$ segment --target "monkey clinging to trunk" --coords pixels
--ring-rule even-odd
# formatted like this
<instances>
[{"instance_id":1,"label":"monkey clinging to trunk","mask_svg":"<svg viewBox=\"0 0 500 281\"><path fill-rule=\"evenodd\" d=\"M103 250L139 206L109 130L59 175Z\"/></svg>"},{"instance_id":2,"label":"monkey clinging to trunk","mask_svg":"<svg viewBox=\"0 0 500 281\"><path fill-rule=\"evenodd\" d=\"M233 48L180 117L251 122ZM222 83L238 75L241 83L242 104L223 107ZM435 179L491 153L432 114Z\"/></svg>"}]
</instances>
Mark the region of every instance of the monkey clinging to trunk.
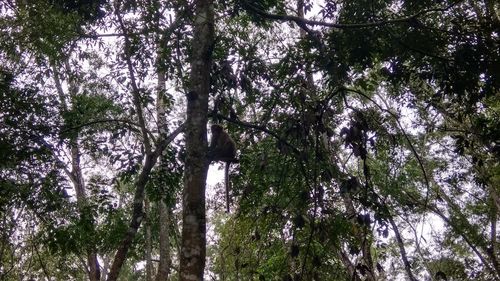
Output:
<instances>
[{"instance_id":1,"label":"monkey clinging to trunk","mask_svg":"<svg viewBox=\"0 0 500 281\"><path fill-rule=\"evenodd\" d=\"M235 143L229 135L223 130L222 126L214 123L211 127L212 136L209 148L209 152L208 157L210 162L213 161L222 161L226 163L225 170L225 179L226 211L229 212L229 191L230 187L229 176L229 169L230 163L235 163L239 161L235 158L236 154L236 148Z\"/></svg>"}]
</instances>

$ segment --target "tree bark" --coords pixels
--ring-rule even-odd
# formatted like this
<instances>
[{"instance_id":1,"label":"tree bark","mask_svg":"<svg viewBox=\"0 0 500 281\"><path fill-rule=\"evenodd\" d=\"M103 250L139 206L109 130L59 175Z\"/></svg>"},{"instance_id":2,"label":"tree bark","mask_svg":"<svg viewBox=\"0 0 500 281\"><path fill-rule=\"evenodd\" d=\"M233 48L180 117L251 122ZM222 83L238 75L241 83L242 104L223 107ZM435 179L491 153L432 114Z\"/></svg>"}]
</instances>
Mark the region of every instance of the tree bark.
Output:
<instances>
[{"instance_id":1,"label":"tree bark","mask_svg":"<svg viewBox=\"0 0 500 281\"><path fill-rule=\"evenodd\" d=\"M108 274L110 264L110 260L109 256L104 255L103 258L103 267L101 273L101 281L105 281Z\"/></svg>"},{"instance_id":2,"label":"tree bark","mask_svg":"<svg viewBox=\"0 0 500 281\"><path fill-rule=\"evenodd\" d=\"M161 195L158 204L160 234L159 232L159 264L157 274L155 280L160 281L168 280L170 269L170 237L169 228L171 220L170 220L169 216L171 212L170 207L166 203L166 188L164 188ZM158 74L157 83L157 113L158 131L161 139L166 138L167 133L166 129L167 125L164 96L165 92L166 74L164 68L164 60L162 57L162 50L166 44L166 35L163 35L160 40L158 45L157 76ZM163 162L165 158L161 157L159 165L160 173L165 175L167 172L167 166Z\"/></svg>"},{"instance_id":3,"label":"tree bark","mask_svg":"<svg viewBox=\"0 0 500 281\"><path fill-rule=\"evenodd\" d=\"M205 189L208 164L206 155L207 151L207 132L206 128L210 85L210 73L214 40L214 18L212 1L208 0L195 0L194 36L192 44L191 73L187 97L186 144L186 153L183 198L183 223L180 259L180 281L203 280L206 250L206 222L205 199Z\"/></svg>"},{"instance_id":4,"label":"tree bark","mask_svg":"<svg viewBox=\"0 0 500 281\"><path fill-rule=\"evenodd\" d=\"M158 271L155 280L158 281L164 281L168 279L170 272L170 266L171 262L170 255L170 235L169 231L170 221L170 209L164 201L164 197L162 195L162 199L158 202L160 227L159 240L159 246L160 258L159 262Z\"/></svg>"},{"instance_id":5,"label":"tree bark","mask_svg":"<svg viewBox=\"0 0 500 281\"><path fill-rule=\"evenodd\" d=\"M409 280L413 281L417 280L413 274L409 260L404 246L404 242L402 237L396 224L391 214L390 216L389 214L388 219L393 229L398 246L400 251L401 257L402 258L406 273L407 273Z\"/></svg>"},{"instance_id":6,"label":"tree bark","mask_svg":"<svg viewBox=\"0 0 500 281\"><path fill-rule=\"evenodd\" d=\"M87 200L85 190L85 183L82 172L80 162L80 152L78 143L77 139L70 141L71 160L72 166L72 172L71 172L73 181L76 191L77 204L79 208L81 217L89 216L89 214L85 214L85 207ZM86 253L87 257L87 263L90 281L100 281L100 266L97 257L97 250L95 249L95 245L87 245ZM92 221L92 231L94 231L94 224Z\"/></svg>"},{"instance_id":7,"label":"tree bark","mask_svg":"<svg viewBox=\"0 0 500 281\"><path fill-rule=\"evenodd\" d=\"M151 222L151 209L150 202L147 196L146 196L144 201L145 217L145 248L146 270L146 276L145 280L148 281L152 281L153 272L152 255L152 245Z\"/></svg>"},{"instance_id":8,"label":"tree bark","mask_svg":"<svg viewBox=\"0 0 500 281\"><path fill-rule=\"evenodd\" d=\"M145 186L149 178L150 173L157 159L158 158L151 155L147 155L143 168L135 183L135 192L134 197L132 217L130 221L129 227L115 255L108 277L108 281L112 281L117 280L119 273L124 262L129 249L144 217L143 208L144 192Z\"/></svg>"}]
</instances>

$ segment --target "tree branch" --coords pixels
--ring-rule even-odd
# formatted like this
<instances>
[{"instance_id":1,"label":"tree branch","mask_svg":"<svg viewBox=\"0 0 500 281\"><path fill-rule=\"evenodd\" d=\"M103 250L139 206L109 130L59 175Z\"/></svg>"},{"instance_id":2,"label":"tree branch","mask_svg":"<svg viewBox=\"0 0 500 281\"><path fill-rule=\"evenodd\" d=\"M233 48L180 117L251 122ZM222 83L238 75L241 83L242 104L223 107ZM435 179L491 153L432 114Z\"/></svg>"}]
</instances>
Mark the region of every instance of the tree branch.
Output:
<instances>
[{"instance_id":1,"label":"tree branch","mask_svg":"<svg viewBox=\"0 0 500 281\"><path fill-rule=\"evenodd\" d=\"M395 119L396 123L397 123L399 128L406 140L411 149L412 153L415 157L423 174L424 179L426 187L427 187L427 193L425 203L425 205L427 205L428 195L429 195L430 187L429 178L423 164L422 160L409 137L399 121L398 117L394 113L389 110L384 108L372 99L360 91L354 89L344 88L344 90L355 93L367 99L380 109L388 114Z\"/></svg>"},{"instance_id":2,"label":"tree branch","mask_svg":"<svg viewBox=\"0 0 500 281\"><path fill-rule=\"evenodd\" d=\"M292 149L294 153L299 154L300 154L300 151L292 145L282 138L276 133L266 128L266 127L253 124L235 119L227 117L218 113L214 115L218 118L225 120L229 122L243 127L255 129L255 130L264 132L273 137ZM212 115L214 114L210 114L208 115Z\"/></svg>"},{"instance_id":3,"label":"tree branch","mask_svg":"<svg viewBox=\"0 0 500 281\"><path fill-rule=\"evenodd\" d=\"M411 21L419 17L432 12L442 12L446 11L450 8L458 3L453 3L444 8L440 8L426 9L412 15L405 17L389 20L383 20L374 22L362 23L345 24L337 23L332 23L321 21L303 19L303 18L296 16L284 15L272 14L264 11L255 6L248 1L244 0L246 1L242 1L243 6L249 10L263 17L280 21L289 21L294 22L300 26L302 25L319 26L329 27L343 29L366 28L383 26L387 25L403 23Z\"/></svg>"},{"instance_id":4,"label":"tree branch","mask_svg":"<svg viewBox=\"0 0 500 281\"><path fill-rule=\"evenodd\" d=\"M101 123L110 123L114 122L119 123L123 123L129 125L128 128L139 133L143 132L140 129L141 128L140 124L138 124L132 121L124 119L116 119L110 118L108 119L102 119L90 121L86 123L81 124L77 126L67 128L61 131L61 134L66 133L72 130L75 130ZM154 140L155 139L153 134L148 130L146 130L150 138ZM139 129L138 129L133 127L138 127Z\"/></svg>"},{"instance_id":5,"label":"tree branch","mask_svg":"<svg viewBox=\"0 0 500 281\"><path fill-rule=\"evenodd\" d=\"M143 208L145 186L149 179L150 174L158 158L161 154L163 150L178 134L184 130L185 125L182 124L168 136L165 140L161 142L153 153L146 154L146 157L144 165L140 173L135 182L135 192L133 202L133 210L128 229L117 251L108 275L108 281L113 281L117 280L121 268L126 258L126 256L144 217Z\"/></svg>"},{"instance_id":6,"label":"tree branch","mask_svg":"<svg viewBox=\"0 0 500 281\"><path fill-rule=\"evenodd\" d=\"M133 100L134 105L137 112L139 125L142 132L142 136L144 140L144 145L146 153L149 154L151 153L151 145L150 141L148 137L146 125L144 117L139 88L136 81L134 69L133 64L131 58L131 47L130 36L124 23L122 17L120 13L120 7L121 1L117 1L115 9L115 14L122 30L124 35L124 50L125 58L129 73L132 90Z\"/></svg>"},{"instance_id":7,"label":"tree branch","mask_svg":"<svg viewBox=\"0 0 500 281\"><path fill-rule=\"evenodd\" d=\"M391 214L389 214L388 219L393 229L400 252L403 262L404 266L410 280L415 281L417 280L414 276L412 272L410 263L408 259L406 251L404 246L404 242L402 238L398 228Z\"/></svg>"}]
</instances>

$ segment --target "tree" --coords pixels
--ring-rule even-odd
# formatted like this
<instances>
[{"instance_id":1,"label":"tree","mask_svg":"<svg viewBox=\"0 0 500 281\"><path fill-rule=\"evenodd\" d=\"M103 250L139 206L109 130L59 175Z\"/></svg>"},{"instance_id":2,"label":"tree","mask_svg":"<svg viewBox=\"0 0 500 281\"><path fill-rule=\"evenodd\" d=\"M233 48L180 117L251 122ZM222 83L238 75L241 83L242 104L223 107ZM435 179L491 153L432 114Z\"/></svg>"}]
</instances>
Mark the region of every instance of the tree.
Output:
<instances>
[{"instance_id":1,"label":"tree","mask_svg":"<svg viewBox=\"0 0 500 281\"><path fill-rule=\"evenodd\" d=\"M499 6L495 1L328 1L322 4L312 0L282 1L138 1L118 0L114 1L39 1L29 5L22 1L2 1L0 44L1 77L0 82L0 233L1 279L110 279L202 280L208 277L219 280L426 280L500 280L498 236L500 133L498 29L500 25ZM221 124L237 143L239 162L230 166L231 212L224 213L223 187L205 184L214 168L207 160L207 123Z\"/></svg>"},{"instance_id":2,"label":"tree","mask_svg":"<svg viewBox=\"0 0 500 281\"><path fill-rule=\"evenodd\" d=\"M206 250L206 232L205 185L208 167L207 154L207 134L206 130L210 84L210 76L212 53L214 42L214 24L213 5L212 1L200 0L195 2L195 9L194 32L192 45L191 72L189 83L189 91L186 96L187 101L186 118L186 153L183 196L183 210L182 245L180 255L180 280L203 280Z\"/></svg>"}]
</instances>

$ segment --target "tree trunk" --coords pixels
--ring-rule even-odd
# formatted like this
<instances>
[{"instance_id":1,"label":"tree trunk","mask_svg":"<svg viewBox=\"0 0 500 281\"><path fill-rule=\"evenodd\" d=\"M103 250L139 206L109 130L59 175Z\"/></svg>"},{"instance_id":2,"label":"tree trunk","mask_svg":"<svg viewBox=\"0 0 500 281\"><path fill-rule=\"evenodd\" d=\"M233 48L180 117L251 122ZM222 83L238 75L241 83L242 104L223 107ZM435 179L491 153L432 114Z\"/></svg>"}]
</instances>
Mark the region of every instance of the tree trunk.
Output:
<instances>
[{"instance_id":1,"label":"tree trunk","mask_svg":"<svg viewBox=\"0 0 500 281\"><path fill-rule=\"evenodd\" d=\"M145 280L148 281L152 281L153 272L152 257L152 245L151 222L151 211L150 202L146 195L144 202L145 222L145 256L146 262L146 276Z\"/></svg>"},{"instance_id":2,"label":"tree trunk","mask_svg":"<svg viewBox=\"0 0 500 281\"><path fill-rule=\"evenodd\" d=\"M77 136L70 140L69 145L71 161L71 171L66 170L74 186L76 195L77 203L81 219L89 214L84 214L85 210L85 206L87 201L85 189L85 182L80 163L80 148L78 142L78 136ZM100 267L97 256L97 251L95 245L86 245L86 253L88 272L90 281L100 281ZM66 100L66 95L63 89L58 70L57 70L55 62L51 62L54 73L54 80L60 100L61 107L60 109L62 113L69 111ZM68 85L69 83L69 95L75 95L79 92L77 86L69 74ZM67 61L66 64L66 70L70 74L70 67ZM92 218L92 232L95 226Z\"/></svg>"},{"instance_id":3,"label":"tree trunk","mask_svg":"<svg viewBox=\"0 0 500 281\"><path fill-rule=\"evenodd\" d=\"M210 85L210 74L212 53L214 41L214 19L212 0L197 0L195 3L194 36L192 44L191 71L189 90L187 97L187 114L185 139L186 143L186 153L183 198L183 223L180 259L180 281L203 280L203 276L205 264L206 244L206 223L205 200L205 189L208 164L206 155L207 151L207 132L206 128Z\"/></svg>"},{"instance_id":4,"label":"tree trunk","mask_svg":"<svg viewBox=\"0 0 500 281\"><path fill-rule=\"evenodd\" d=\"M404 246L404 242L396 223L395 222L391 214L390 216L389 214L388 218L395 235L396 240L400 251L401 256L405 269L406 272L408 276L409 280L413 281L417 280L413 274L409 260Z\"/></svg>"},{"instance_id":5,"label":"tree trunk","mask_svg":"<svg viewBox=\"0 0 500 281\"><path fill-rule=\"evenodd\" d=\"M163 196L159 203L158 201L160 227L159 242L159 246L160 258L157 275L155 281L163 281L168 280L169 275L170 271L170 236L169 231L170 221L170 212L169 208L165 202Z\"/></svg>"},{"instance_id":6,"label":"tree trunk","mask_svg":"<svg viewBox=\"0 0 500 281\"><path fill-rule=\"evenodd\" d=\"M144 167L135 182L135 192L134 197L133 210L128 229L117 250L111 267L108 276L108 281L114 281L118 279L118 276L122 266L125 261L127 253L140 226L144 217L143 208L144 192L145 186L149 178L150 173L157 159L156 155L147 155L145 161Z\"/></svg>"},{"instance_id":7,"label":"tree trunk","mask_svg":"<svg viewBox=\"0 0 500 281\"><path fill-rule=\"evenodd\" d=\"M155 281L163 281L168 280L170 269L170 234L169 232L170 220L169 216L171 212L170 207L166 203L166 188L164 188L161 195L158 204L160 234L159 232L159 264ZM165 85L166 81L166 74L164 68L165 63L161 53L166 44L166 34L161 36L157 49L157 76L157 110L158 130L159 134L162 139L167 137L167 125L165 105L165 93L166 89ZM160 174L167 174L167 166L163 162L165 158L161 156L159 163Z\"/></svg>"},{"instance_id":8,"label":"tree trunk","mask_svg":"<svg viewBox=\"0 0 500 281\"><path fill-rule=\"evenodd\" d=\"M71 159L72 165L73 184L75 185L77 202L80 211L80 215L82 219L86 216L88 216L91 214L85 214L85 205L87 200L85 190L85 185L84 180L81 169L80 162L80 155L78 143L76 140L70 142ZM87 247L87 263L90 281L100 281L100 266L97 257L97 253L94 245L89 244ZM92 232L94 228L94 223L92 223Z\"/></svg>"},{"instance_id":9,"label":"tree trunk","mask_svg":"<svg viewBox=\"0 0 500 281\"><path fill-rule=\"evenodd\" d=\"M107 276L110 264L110 260L109 256L105 255L103 257L103 267L101 273L101 281L105 281Z\"/></svg>"}]
</instances>

